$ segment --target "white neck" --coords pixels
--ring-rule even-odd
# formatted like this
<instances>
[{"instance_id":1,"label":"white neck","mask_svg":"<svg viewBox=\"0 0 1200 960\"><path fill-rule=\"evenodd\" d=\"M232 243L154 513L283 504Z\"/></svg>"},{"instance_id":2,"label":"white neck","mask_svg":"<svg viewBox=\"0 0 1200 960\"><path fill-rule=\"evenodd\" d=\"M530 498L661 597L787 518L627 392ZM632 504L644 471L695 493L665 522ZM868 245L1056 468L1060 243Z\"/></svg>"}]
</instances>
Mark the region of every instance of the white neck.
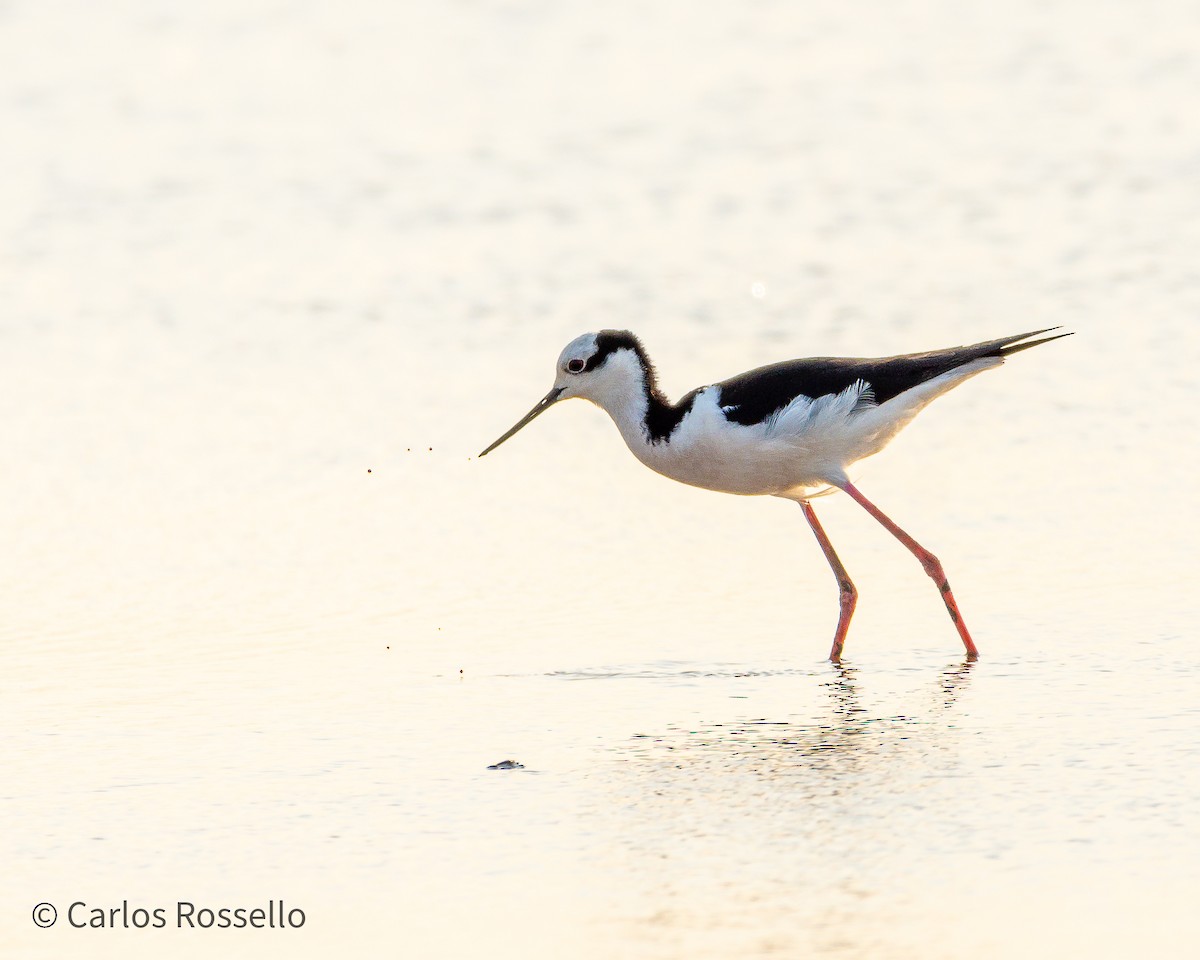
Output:
<instances>
[{"instance_id":1,"label":"white neck","mask_svg":"<svg viewBox=\"0 0 1200 960\"><path fill-rule=\"evenodd\" d=\"M607 412L614 422L630 450L641 460L652 447L646 424L646 419L651 401L647 376L636 354L630 350L618 350L608 357L603 369L603 375L596 378L584 396Z\"/></svg>"}]
</instances>

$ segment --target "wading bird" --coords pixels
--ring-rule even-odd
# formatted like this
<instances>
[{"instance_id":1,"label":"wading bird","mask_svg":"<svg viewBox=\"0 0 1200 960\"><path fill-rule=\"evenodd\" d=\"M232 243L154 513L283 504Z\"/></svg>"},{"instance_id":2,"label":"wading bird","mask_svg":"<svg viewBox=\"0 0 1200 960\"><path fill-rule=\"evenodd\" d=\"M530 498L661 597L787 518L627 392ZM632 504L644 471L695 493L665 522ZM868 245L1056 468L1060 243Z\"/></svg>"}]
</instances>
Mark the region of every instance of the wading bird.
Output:
<instances>
[{"instance_id":1,"label":"wading bird","mask_svg":"<svg viewBox=\"0 0 1200 960\"><path fill-rule=\"evenodd\" d=\"M593 402L609 414L632 453L651 470L688 485L739 495L770 495L798 502L838 582L841 608L829 659L839 662L858 593L809 501L839 489L849 495L915 555L936 585L971 660L979 656L939 560L872 503L850 481L846 468L882 450L927 403L977 374L998 366L1011 354L1069 335L1065 333L1031 340L1055 327L966 346L879 359L817 358L782 361L692 391L673 405L659 390L655 369L642 343L629 331L606 330L582 335L567 345L558 359L554 386L530 412L479 455L486 455L558 401L579 397Z\"/></svg>"}]
</instances>

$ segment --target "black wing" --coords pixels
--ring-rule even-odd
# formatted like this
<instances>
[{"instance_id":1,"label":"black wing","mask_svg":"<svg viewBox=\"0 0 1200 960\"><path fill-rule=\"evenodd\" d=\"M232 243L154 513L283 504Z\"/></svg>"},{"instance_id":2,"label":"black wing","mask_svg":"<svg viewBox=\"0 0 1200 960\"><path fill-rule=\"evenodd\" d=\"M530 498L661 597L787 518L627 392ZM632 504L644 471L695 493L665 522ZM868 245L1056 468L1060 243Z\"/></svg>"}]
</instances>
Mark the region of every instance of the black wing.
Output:
<instances>
[{"instance_id":1,"label":"black wing","mask_svg":"<svg viewBox=\"0 0 1200 960\"><path fill-rule=\"evenodd\" d=\"M921 353L874 359L836 358L815 358L786 361L752 370L716 384L721 389L719 401L729 421L743 425L758 424L800 396L813 398L840 393L861 379L870 386L876 403L881 404L920 384L975 360L986 357L1002 357L1068 335L1062 334L1023 343L1017 343L1056 327L971 345Z\"/></svg>"}]
</instances>

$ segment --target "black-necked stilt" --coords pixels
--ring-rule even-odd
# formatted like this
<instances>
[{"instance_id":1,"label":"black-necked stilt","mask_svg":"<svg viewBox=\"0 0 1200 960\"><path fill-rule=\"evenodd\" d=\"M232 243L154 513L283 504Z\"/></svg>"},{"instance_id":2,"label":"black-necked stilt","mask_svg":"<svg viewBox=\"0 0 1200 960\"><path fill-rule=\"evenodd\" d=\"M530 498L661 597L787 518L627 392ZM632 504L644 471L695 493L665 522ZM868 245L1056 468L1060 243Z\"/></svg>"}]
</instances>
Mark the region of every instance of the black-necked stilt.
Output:
<instances>
[{"instance_id":1,"label":"black-necked stilt","mask_svg":"<svg viewBox=\"0 0 1200 960\"><path fill-rule=\"evenodd\" d=\"M629 331L606 330L577 337L559 355L553 389L524 417L479 455L486 455L558 401L575 397L588 399L608 412L634 456L656 472L689 485L740 495L770 495L798 502L841 588L840 615L829 659L839 661L857 598L857 591L809 502L838 488L848 494L909 549L934 581L971 659L979 656L939 560L874 505L851 482L845 470L855 462L879 452L927 403L978 373L1000 365L1008 355L1070 334L1031 339L1056 327L961 347L878 359L818 358L793 360L762 367L689 393L672 405L659 391L655 370L641 342Z\"/></svg>"}]
</instances>

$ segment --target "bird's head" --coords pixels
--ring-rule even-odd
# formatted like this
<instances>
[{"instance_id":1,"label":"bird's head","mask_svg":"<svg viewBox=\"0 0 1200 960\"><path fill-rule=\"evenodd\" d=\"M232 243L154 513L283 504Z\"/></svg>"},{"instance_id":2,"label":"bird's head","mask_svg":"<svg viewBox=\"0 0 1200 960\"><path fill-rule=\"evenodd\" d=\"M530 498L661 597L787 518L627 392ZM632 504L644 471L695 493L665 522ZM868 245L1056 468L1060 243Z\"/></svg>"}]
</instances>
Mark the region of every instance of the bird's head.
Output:
<instances>
[{"instance_id":1,"label":"bird's head","mask_svg":"<svg viewBox=\"0 0 1200 960\"><path fill-rule=\"evenodd\" d=\"M587 399L608 410L612 410L622 400L631 394L656 390L654 370L640 341L629 331L604 330L582 335L569 343L561 353L556 364L554 387L521 420L484 450L479 456L484 456L516 433L555 403L575 397Z\"/></svg>"}]
</instances>

